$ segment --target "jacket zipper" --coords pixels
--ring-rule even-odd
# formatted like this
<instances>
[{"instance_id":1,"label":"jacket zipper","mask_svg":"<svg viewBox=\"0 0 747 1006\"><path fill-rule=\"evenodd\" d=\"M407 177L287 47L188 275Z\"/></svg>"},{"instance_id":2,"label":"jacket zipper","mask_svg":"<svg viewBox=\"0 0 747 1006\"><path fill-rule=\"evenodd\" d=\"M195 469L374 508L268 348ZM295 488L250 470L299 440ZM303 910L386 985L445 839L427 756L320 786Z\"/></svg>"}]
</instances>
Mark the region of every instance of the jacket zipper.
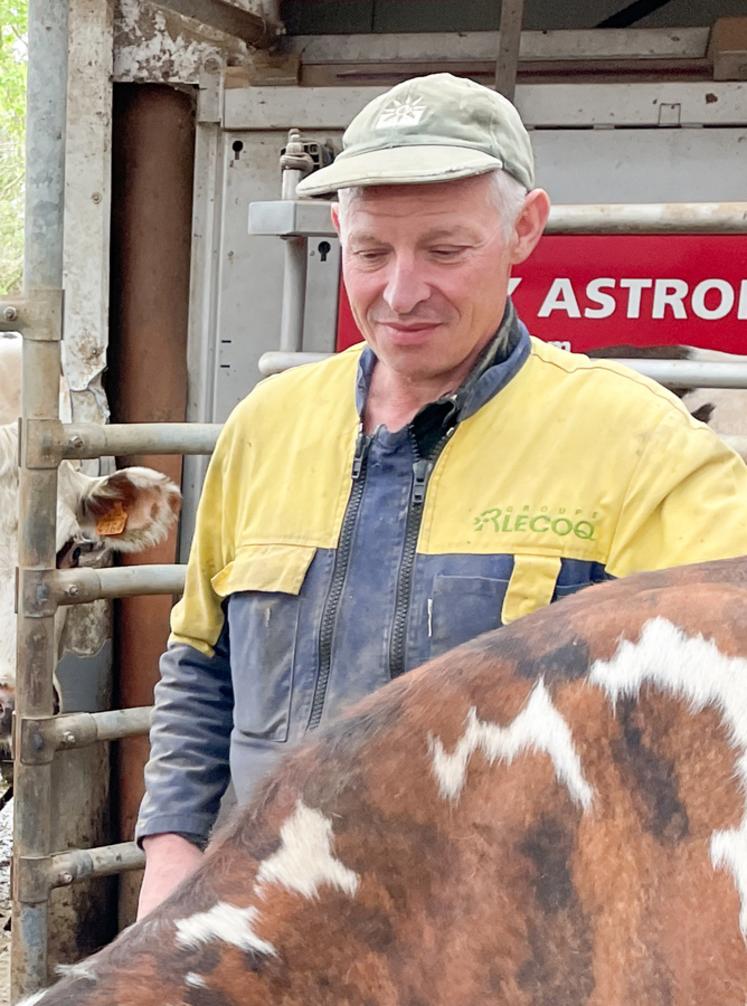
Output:
<instances>
[{"instance_id":1,"label":"jacket zipper","mask_svg":"<svg viewBox=\"0 0 747 1006\"><path fill-rule=\"evenodd\" d=\"M408 618L417 543L423 516L426 491L429 478L441 452L456 427L451 425L436 446L427 460L419 457L414 434L412 436L416 459L413 465L413 477L406 521L405 537L396 590L395 611L389 653L389 671L392 679L401 675L405 670L405 654Z\"/></svg>"},{"instance_id":2,"label":"jacket zipper","mask_svg":"<svg viewBox=\"0 0 747 1006\"><path fill-rule=\"evenodd\" d=\"M357 440L351 473L352 487L344 516L329 589L322 616L319 645L319 672L317 677L307 729L314 730L320 725L331 668L332 645L335 623L348 567L354 531L363 494L366 472L367 458L371 440L361 428Z\"/></svg>"}]
</instances>

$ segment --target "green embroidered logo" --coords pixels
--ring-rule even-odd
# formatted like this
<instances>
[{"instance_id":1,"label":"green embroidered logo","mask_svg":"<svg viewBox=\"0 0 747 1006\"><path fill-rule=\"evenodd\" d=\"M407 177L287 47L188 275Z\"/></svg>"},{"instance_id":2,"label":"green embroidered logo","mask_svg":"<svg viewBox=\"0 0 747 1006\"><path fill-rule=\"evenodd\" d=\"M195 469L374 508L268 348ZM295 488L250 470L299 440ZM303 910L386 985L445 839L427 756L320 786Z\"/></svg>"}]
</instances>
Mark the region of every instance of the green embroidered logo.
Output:
<instances>
[{"instance_id":1,"label":"green embroidered logo","mask_svg":"<svg viewBox=\"0 0 747 1006\"><path fill-rule=\"evenodd\" d=\"M599 515L595 511L590 519L584 516L582 510L577 509L571 518L567 513L566 508L562 507L553 512L546 506L535 508L526 505L519 510L511 506L502 509L495 507L484 510L474 518L474 530L481 533L485 529L500 533L527 532L538 534L551 534L562 537L571 535L584 540L593 540L597 529L595 521Z\"/></svg>"}]
</instances>

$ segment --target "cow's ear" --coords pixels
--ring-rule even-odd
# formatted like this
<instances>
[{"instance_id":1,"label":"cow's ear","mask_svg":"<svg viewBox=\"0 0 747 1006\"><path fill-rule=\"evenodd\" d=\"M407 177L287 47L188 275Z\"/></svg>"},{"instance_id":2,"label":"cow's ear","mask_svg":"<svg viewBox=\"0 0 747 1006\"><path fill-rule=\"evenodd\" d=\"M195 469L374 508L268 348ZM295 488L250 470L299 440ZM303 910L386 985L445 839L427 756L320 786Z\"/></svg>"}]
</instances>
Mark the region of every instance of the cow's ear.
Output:
<instances>
[{"instance_id":1,"label":"cow's ear","mask_svg":"<svg viewBox=\"0 0 747 1006\"><path fill-rule=\"evenodd\" d=\"M141 551L162 541L175 522L180 509L181 495L177 486L164 475L148 468L130 467L92 481L80 502L80 524L88 534L100 539L114 550L125 552Z\"/></svg>"}]
</instances>

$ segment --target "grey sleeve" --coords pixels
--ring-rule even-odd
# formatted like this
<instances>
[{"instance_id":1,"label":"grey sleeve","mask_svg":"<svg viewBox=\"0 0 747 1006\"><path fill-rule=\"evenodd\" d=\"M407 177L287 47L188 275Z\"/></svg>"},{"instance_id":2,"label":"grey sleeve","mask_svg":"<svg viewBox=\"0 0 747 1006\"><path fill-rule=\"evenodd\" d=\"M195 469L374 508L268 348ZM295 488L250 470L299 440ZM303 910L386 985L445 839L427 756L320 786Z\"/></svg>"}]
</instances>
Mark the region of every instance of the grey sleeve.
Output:
<instances>
[{"instance_id":1,"label":"grey sleeve","mask_svg":"<svg viewBox=\"0 0 747 1006\"><path fill-rule=\"evenodd\" d=\"M145 771L145 796L140 808L135 837L138 842L150 835L165 833L179 833L197 843L206 840L217 815L221 799L230 779L229 751L233 717L233 696L228 643L228 624L227 619L211 658L182 643L169 646L160 663L161 679L155 690L155 710L150 734L151 752Z\"/></svg>"}]
</instances>

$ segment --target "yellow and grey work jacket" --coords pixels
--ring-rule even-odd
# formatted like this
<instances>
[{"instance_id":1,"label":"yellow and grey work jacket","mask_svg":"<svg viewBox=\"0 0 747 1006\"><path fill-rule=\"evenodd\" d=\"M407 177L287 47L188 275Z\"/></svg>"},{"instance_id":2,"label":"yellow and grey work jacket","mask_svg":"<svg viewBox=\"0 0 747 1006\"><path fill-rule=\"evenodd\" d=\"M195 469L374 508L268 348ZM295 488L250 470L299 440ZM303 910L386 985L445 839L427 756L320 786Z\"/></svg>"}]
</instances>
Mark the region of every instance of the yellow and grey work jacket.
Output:
<instances>
[{"instance_id":1,"label":"yellow and grey work jacket","mask_svg":"<svg viewBox=\"0 0 747 1006\"><path fill-rule=\"evenodd\" d=\"M517 618L594 582L642 570L739 555L747 551L747 467L707 427L692 419L672 393L624 368L565 352L531 338L509 310L506 323L513 333L508 352L464 386L466 391L427 408L442 409L425 458L412 425L394 434L383 427L370 437L360 434L360 417L375 357L361 345L319 364L299 368L264 381L238 406L224 428L210 465L199 509L183 598L173 611L171 643L163 661L138 836L168 831L203 837L209 830L227 779L227 759L240 802L248 799L258 780L282 750L339 712L342 706L461 641Z\"/></svg>"}]
</instances>

